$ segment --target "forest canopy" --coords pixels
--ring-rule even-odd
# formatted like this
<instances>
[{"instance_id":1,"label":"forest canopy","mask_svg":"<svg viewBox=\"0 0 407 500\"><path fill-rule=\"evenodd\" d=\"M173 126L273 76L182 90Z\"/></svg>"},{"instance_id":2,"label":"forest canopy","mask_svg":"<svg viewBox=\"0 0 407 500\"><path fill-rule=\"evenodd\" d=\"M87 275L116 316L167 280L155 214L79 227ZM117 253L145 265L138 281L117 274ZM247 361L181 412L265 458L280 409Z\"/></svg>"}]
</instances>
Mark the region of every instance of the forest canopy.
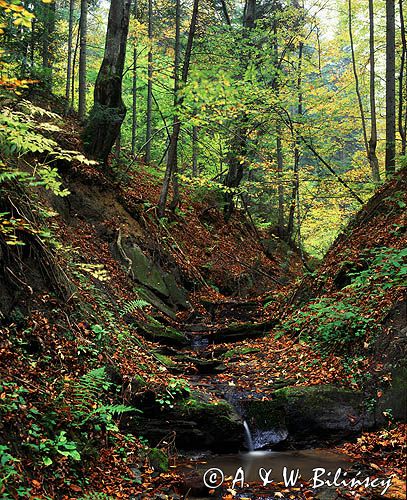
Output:
<instances>
[{"instance_id":1,"label":"forest canopy","mask_svg":"<svg viewBox=\"0 0 407 500\"><path fill-rule=\"evenodd\" d=\"M120 156L125 157L130 172L142 163L164 183L158 207L162 217L168 204L172 211L182 204L182 188L211 192L228 219L236 206L248 212L256 224L301 246L310 254L321 257L349 216L373 194L375 187L405 162L407 110L406 87L406 41L403 2L335 0L307 2L201 0L194 2L155 0L114 1L110 10L123 16L115 30L107 2L92 1L35 1L27 3L1 1L1 71L4 90L16 91L27 80L32 88L40 86L66 98L66 113L77 112L87 126L84 137L88 152L114 169ZM100 89L101 71L115 71L105 90ZM120 44L109 48L109 29L121 36ZM115 124L107 141L106 122ZM95 120L98 116L102 133L98 133ZM121 61L108 59L115 53ZM109 88L115 80L117 89Z\"/></svg>"}]
</instances>

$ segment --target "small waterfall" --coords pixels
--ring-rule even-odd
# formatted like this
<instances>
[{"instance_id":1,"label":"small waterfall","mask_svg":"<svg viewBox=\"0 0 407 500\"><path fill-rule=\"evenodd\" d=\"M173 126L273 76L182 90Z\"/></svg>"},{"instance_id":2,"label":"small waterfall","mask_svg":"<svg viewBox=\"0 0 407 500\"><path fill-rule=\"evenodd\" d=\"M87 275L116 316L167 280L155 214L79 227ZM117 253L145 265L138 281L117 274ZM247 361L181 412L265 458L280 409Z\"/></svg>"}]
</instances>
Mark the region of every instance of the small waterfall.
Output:
<instances>
[{"instance_id":1,"label":"small waterfall","mask_svg":"<svg viewBox=\"0 0 407 500\"><path fill-rule=\"evenodd\" d=\"M248 425L246 421L244 421L243 424L245 432L245 437L246 445L249 451L254 451L254 448L252 436Z\"/></svg>"}]
</instances>

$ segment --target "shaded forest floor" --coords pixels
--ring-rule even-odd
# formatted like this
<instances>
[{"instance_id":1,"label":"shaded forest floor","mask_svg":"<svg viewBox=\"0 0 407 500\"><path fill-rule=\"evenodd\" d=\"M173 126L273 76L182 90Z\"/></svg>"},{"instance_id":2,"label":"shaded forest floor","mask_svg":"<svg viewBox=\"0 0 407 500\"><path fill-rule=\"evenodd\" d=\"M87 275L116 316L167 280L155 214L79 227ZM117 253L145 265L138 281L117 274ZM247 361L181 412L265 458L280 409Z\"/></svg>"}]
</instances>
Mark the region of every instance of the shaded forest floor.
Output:
<instances>
[{"instance_id":1,"label":"shaded forest floor","mask_svg":"<svg viewBox=\"0 0 407 500\"><path fill-rule=\"evenodd\" d=\"M171 436L165 441L149 442L139 432L128 433L128 414L137 419L137 409L150 407L164 417L199 393L207 404L216 405L229 391L272 402L276 388L330 385L362 392L380 407L380 399L393 390L396 373L405 355L405 215L406 171L401 172L366 205L333 246L320 267L311 275L304 271L299 253L280 239L254 228L246 213L238 212L228 224L223 221L216 193L183 190L181 208L159 223L154 212L160 186L152 168L122 165L105 174L97 166L60 161L55 164L70 195L63 198L52 195L42 187L27 187L12 180L4 184L0 211L7 213L14 234L24 245L7 245L8 234L3 227L0 236L1 289L0 390L1 407L0 446L2 453L0 488L1 498L185 498L191 485L177 470L168 466L160 453L170 456L170 465L177 465L177 444ZM387 498L406 498L400 484L405 478L405 425L397 422L397 416L386 411L377 430L366 432L337 448L379 476L394 474L394 486ZM65 149L81 151L77 121L69 119L52 136ZM308 484L288 491L283 485L275 485L274 493L296 499L317 497ZM334 498L378 498L377 493L361 490L336 492ZM207 493L207 498L233 498L237 492L222 490ZM263 498L251 488L251 492L238 492L252 498ZM27 166L17 158L9 162L24 170Z\"/></svg>"}]
</instances>

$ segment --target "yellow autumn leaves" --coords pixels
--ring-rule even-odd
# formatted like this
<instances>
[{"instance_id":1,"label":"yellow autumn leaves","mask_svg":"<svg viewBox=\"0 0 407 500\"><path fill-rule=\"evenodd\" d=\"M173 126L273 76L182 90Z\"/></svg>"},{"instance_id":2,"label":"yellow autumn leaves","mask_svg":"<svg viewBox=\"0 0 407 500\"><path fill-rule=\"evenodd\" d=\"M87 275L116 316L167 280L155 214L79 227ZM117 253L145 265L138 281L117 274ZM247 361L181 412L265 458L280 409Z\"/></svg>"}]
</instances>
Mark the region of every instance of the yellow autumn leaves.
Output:
<instances>
[{"instance_id":1,"label":"yellow autumn leaves","mask_svg":"<svg viewBox=\"0 0 407 500\"><path fill-rule=\"evenodd\" d=\"M13 17L13 24L17 26L23 26L29 29L31 28L32 21L35 17L33 13L30 12L21 4L20 0L11 0L11 2L4 0L0 0L0 15L2 10L5 14L11 14ZM0 22L0 35L4 33L4 29L7 25L3 22ZM43 3L48 4L53 2L55 0L42 0Z\"/></svg>"}]
</instances>

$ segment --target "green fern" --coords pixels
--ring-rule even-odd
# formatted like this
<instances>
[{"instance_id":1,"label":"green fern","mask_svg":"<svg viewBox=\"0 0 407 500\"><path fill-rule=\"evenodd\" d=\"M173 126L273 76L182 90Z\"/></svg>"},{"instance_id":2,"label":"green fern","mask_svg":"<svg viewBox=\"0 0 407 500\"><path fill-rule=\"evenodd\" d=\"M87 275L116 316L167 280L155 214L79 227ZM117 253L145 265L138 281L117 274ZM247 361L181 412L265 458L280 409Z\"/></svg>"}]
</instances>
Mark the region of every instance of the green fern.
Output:
<instances>
[{"instance_id":1,"label":"green fern","mask_svg":"<svg viewBox=\"0 0 407 500\"><path fill-rule=\"evenodd\" d=\"M111 384L106 378L106 372L105 367L99 367L101 368L94 369L81 377L73 386L73 395L75 407L76 407L78 412L82 414L90 412L93 405L99 399L101 394L110 388Z\"/></svg>"},{"instance_id":2,"label":"green fern","mask_svg":"<svg viewBox=\"0 0 407 500\"><path fill-rule=\"evenodd\" d=\"M152 304L142 299L136 299L125 303L120 313L121 316L125 316L125 315L133 313L136 310L142 309Z\"/></svg>"},{"instance_id":3,"label":"green fern","mask_svg":"<svg viewBox=\"0 0 407 500\"><path fill-rule=\"evenodd\" d=\"M121 415L127 412L139 412L141 411L133 407L121 404L104 404L101 400L101 396L104 392L108 391L112 384L106 378L106 369L103 367L92 370L83 376L73 385L73 397L74 401L73 413L77 421L82 425L91 420L95 420L100 424L105 424L107 428L117 430L113 422L113 418Z\"/></svg>"}]
</instances>

